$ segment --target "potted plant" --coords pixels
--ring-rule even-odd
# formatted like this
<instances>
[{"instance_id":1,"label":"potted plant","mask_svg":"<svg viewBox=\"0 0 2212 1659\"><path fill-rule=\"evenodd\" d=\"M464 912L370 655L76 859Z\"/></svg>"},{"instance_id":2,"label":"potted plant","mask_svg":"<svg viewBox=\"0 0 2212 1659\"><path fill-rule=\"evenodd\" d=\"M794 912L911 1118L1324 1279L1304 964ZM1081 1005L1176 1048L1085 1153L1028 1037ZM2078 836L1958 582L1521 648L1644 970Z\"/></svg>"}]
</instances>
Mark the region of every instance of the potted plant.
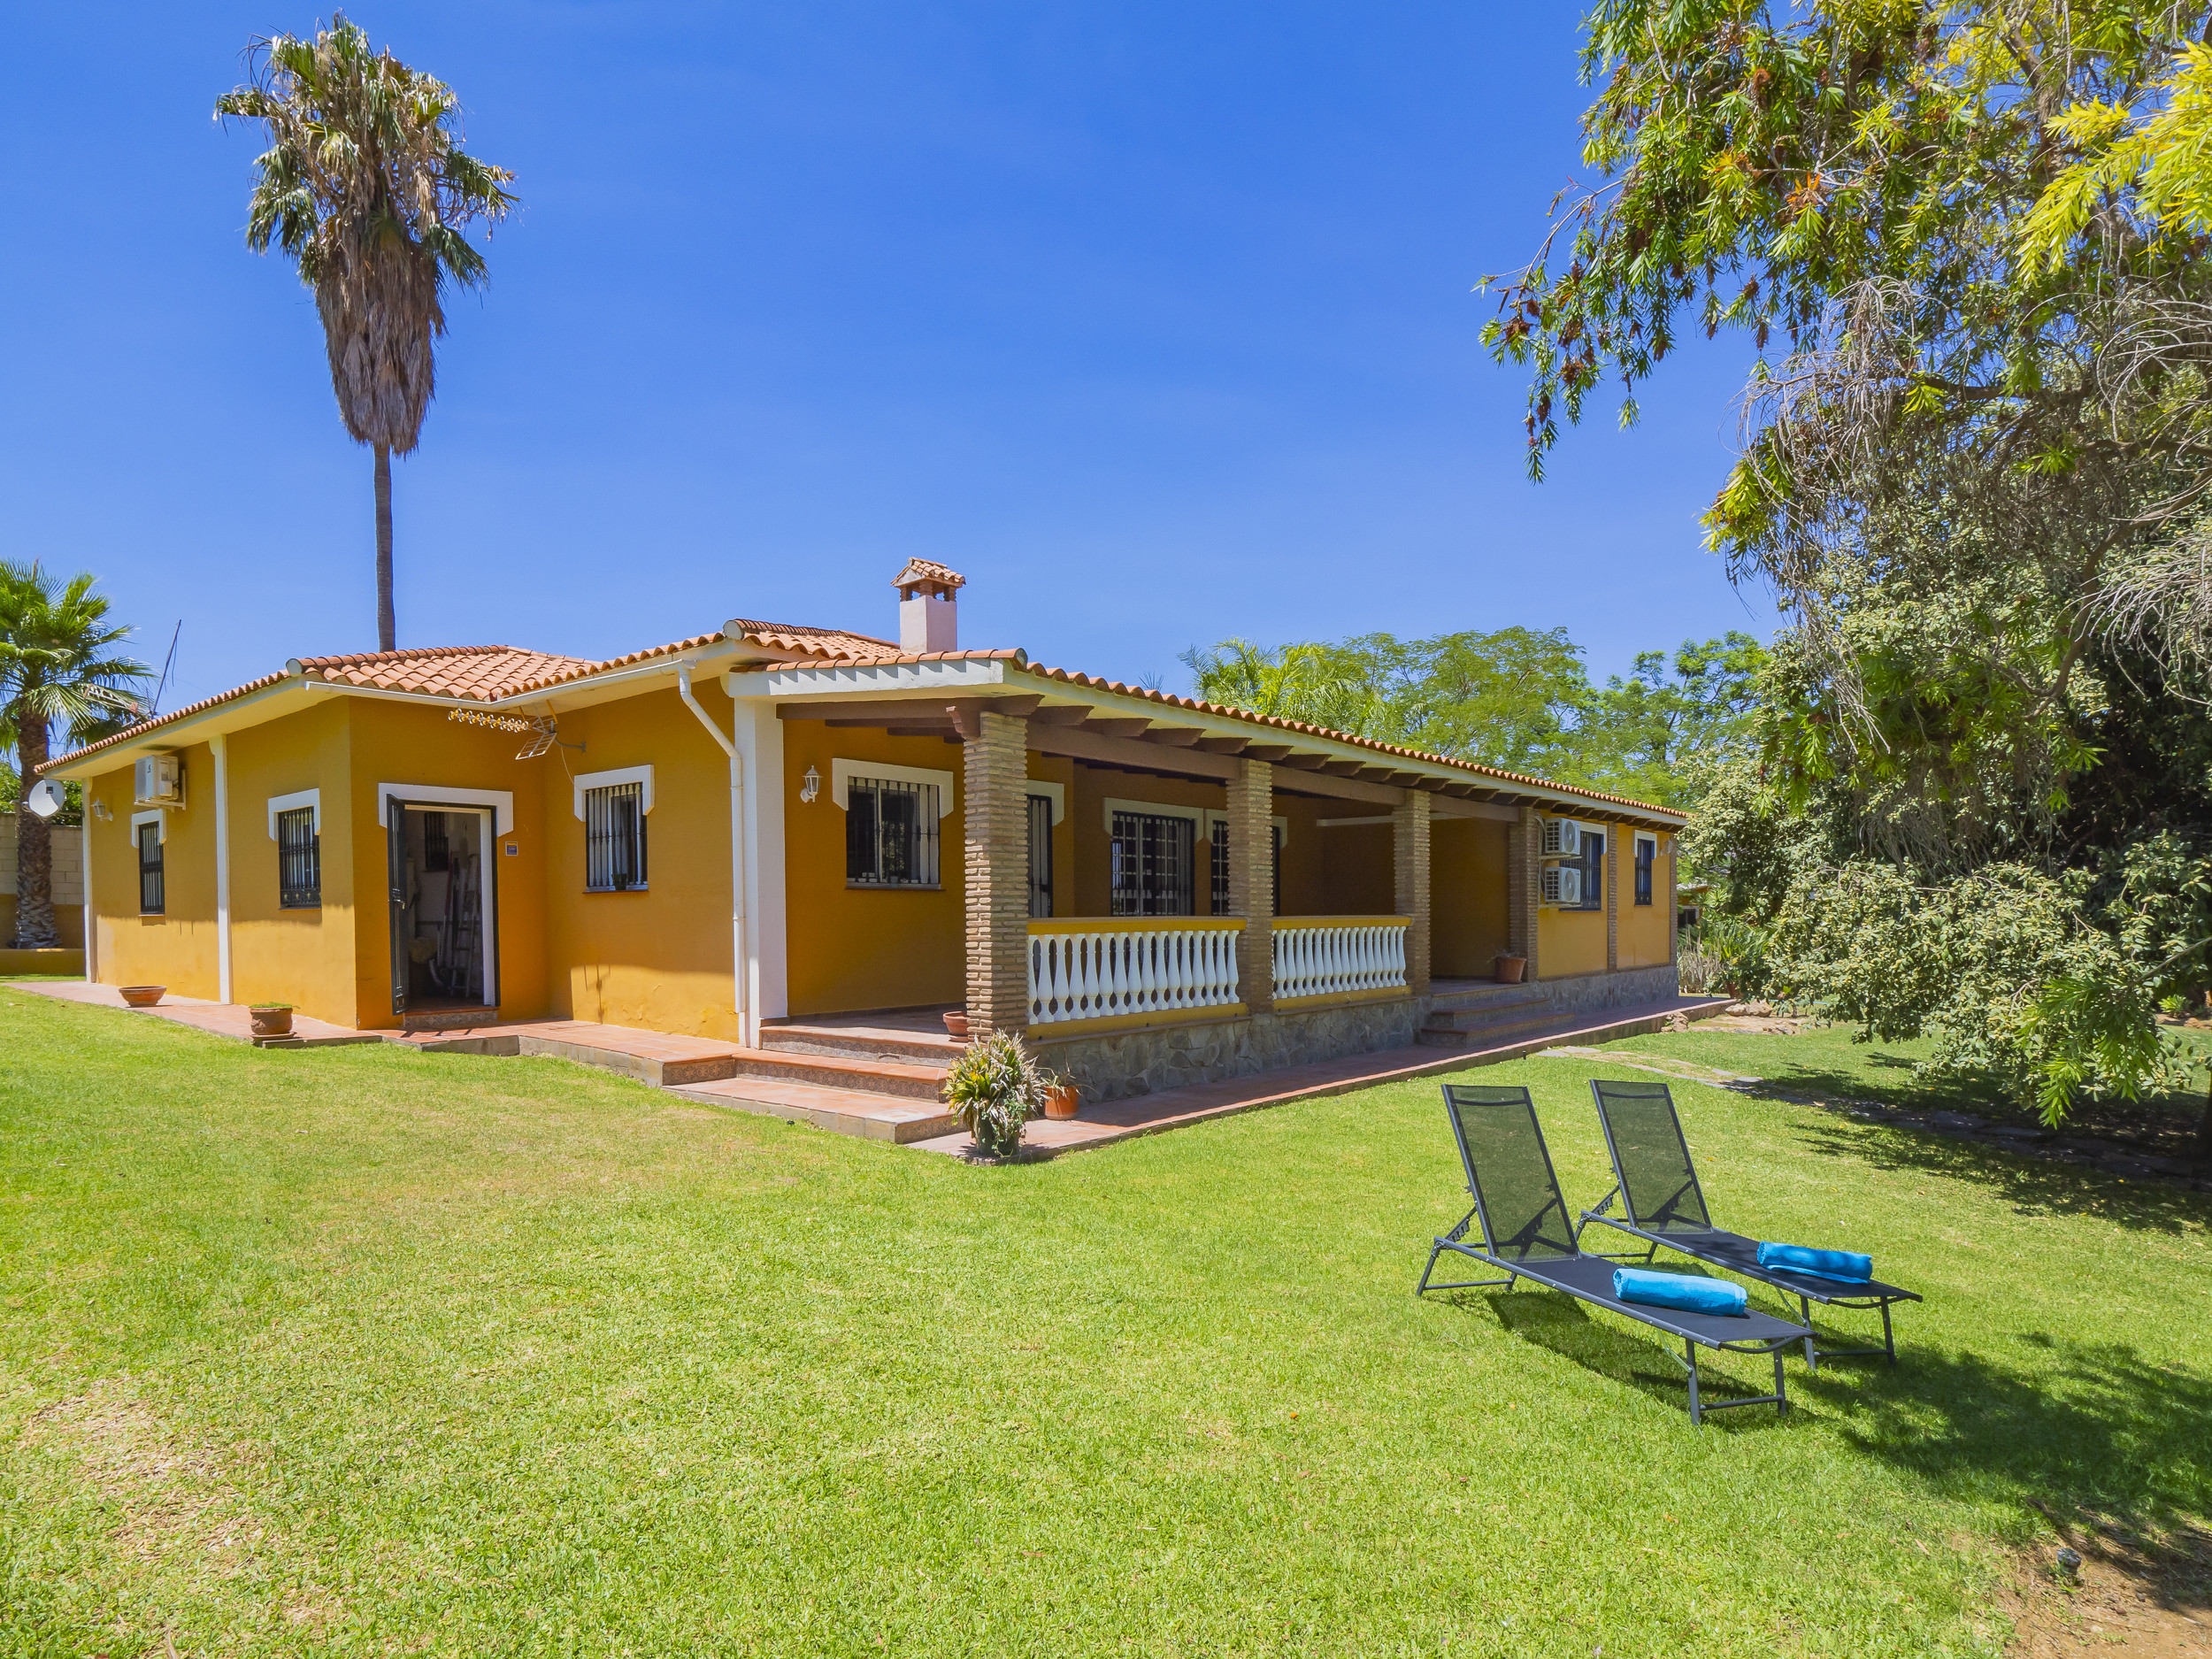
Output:
<instances>
[{"instance_id":1,"label":"potted plant","mask_svg":"<svg viewBox=\"0 0 2212 1659\"><path fill-rule=\"evenodd\" d=\"M151 1008L157 1005L165 993L165 986L155 985L119 987L120 995L127 1006L135 1009Z\"/></svg>"},{"instance_id":2,"label":"potted plant","mask_svg":"<svg viewBox=\"0 0 2212 1659\"><path fill-rule=\"evenodd\" d=\"M978 1151L989 1159L1004 1160L1018 1154L1027 1119L1043 1110L1050 1085L1017 1034L1000 1032L970 1044L949 1071L941 1096L974 1140Z\"/></svg>"},{"instance_id":3,"label":"potted plant","mask_svg":"<svg viewBox=\"0 0 2212 1659\"><path fill-rule=\"evenodd\" d=\"M1074 1119L1079 1116L1079 1094L1075 1086L1056 1074L1046 1073L1045 1078L1048 1085L1043 1114L1048 1119L1061 1120Z\"/></svg>"},{"instance_id":4,"label":"potted plant","mask_svg":"<svg viewBox=\"0 0 2212 1659\"><path fill-rule=\"evenodd\" d=\"M294 1005L284 1003L262 1003L250 1006L250 1015L252 1034L257 1037L280 1037L288 1035L291 1031Z\"/></svg>"},{"instance_id":5,"label":"potted plant","mask_svg":"<svg viewBox=\"0 0 2212 1659\"><path fill-rule=\"evenodd\" d=\"M1526 966L1526 959L1521 956L1502 952L1495 956L1494 975L1497 983L1514 984L1522 982Z\"/></svg>"},{"instance_id":6,"label":"potted plant","mask_svg":"<svg viewBox=\"0 0 2212 1659\"><path fill-rule=\"evenodd\" d=\"M964 1010L955 1010L944 1013L941 1017L949 1035L955 1039L964 1039L968 1034L968 1021Z\"/></svg>"}]
</instances>

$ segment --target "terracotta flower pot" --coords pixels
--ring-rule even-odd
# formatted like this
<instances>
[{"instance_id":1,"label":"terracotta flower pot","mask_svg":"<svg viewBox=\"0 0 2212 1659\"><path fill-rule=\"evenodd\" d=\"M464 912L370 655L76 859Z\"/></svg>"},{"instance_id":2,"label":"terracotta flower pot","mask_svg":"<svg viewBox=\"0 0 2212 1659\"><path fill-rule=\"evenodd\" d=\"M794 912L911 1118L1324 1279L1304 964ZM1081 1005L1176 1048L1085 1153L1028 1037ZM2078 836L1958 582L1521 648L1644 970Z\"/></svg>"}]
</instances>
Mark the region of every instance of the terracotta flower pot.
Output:
<instances>
[{"instance_id":1,"label":"terracotta flower pot","mask_svg":"<svg viewBox=\"0 0 2212 1659\"><path fill-rule=\"evenodd\" d=\"M1526 966L1526 958L1502 953L1495 959L1495 979L1498 983L1514 984L1522 982Z\"/></svg>"},{"instance_id":2,"label":"terracotta flower pot","mask_svg":"<svg viewBox=\"0 0 2212 1659\"><path fill-rule=\"evenodd\" d=\"M257 1037L277 1037L290 1034L294 1010L289 1005L257 1005L249 1009L252 1034Z\"/></svg>"},{"instance_id":3,"label":"terracotta flower pot","mask_svg":"<svg viewBox=\"0 0 2212 1659\"><path fill-rule=\"evenodd\" d=\"M1059 1120L1074 1119L1079 1116L1079 1098L1078 1090L1072 1085L1061 1085L1050 1089L1047 1096L1044 1114L1047 1118Z\"/></svg>"},{"instance_id":4,"label":"terracotta flower pot","mask_svg":"<svg viewBox=\"0 0 2212 1659\"><path fill-rule=\"evenodd\" d=\"M948 1033L956 1038L964 1038L969 1034L968 1019L964 1010L943 1013L942 1018Z\"/></svg>"},{"instance_id":5,"label":"terracotta flower pot","mask_svg":"<svg viewBox=\"0 0 2212 1659\"><path fill-rule=\"evenodd\" d=\"M119 987L119 993L128 1007L141 1009L157 1006L165 993L165 986L147 985Z\"/></svg>"}]
</instances>

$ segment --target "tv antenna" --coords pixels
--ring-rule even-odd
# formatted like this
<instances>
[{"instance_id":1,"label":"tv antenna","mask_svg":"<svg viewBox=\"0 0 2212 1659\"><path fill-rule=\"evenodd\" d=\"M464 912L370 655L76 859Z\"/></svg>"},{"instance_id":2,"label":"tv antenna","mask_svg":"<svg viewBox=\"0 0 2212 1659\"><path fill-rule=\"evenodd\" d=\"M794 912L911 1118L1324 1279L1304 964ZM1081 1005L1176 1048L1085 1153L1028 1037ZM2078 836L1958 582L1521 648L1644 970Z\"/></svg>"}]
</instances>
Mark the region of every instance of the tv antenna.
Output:
<instances>
[{"instance_id":1,"label":"tv antenna","mask_svg":"<svg viewBox=\"0 0 2212 1659\"><path fill-rule=\"evenodd\" d=\"M180 618L173 629L172 642L165 658L162 672L145 718L150 718L157 714L159 702L173 667L181 627Z\"/></svg>"}]
</instances>

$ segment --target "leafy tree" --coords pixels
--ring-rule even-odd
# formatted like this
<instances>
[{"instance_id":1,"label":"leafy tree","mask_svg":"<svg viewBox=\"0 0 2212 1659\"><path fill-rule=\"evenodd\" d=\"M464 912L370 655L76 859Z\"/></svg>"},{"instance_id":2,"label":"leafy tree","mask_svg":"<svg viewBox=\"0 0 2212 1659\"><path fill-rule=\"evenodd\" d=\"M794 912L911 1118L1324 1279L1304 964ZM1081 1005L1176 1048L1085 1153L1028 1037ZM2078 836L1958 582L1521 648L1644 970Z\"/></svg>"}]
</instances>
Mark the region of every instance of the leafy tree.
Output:
<instances>
[{"instance_id":1,"label":"leafy tree","mask_svg":"<svg viewBox=\"0 0 2212 1659\"><path fill-rule=\"evenodd\" d=\"M112 652L131 630L108 624L109 600L94 591L94 578L83 572L61 584L38 565L0 561L0 723L13 731L18 780L33 778L49 757L52 731L58 724L78 742L94 741L139 717L134 689L151 675L144 665ZM50 949L59 944L52 904L50 825L32 812L17 812L18 879L14 946Z\"/></svg>"},{"instance_id":2,"label":"leafy tree","mask_svg":"<svg viewBox=\"0 0 2212 1659\"><path fill-rule=\"evenodd\" d=\"M217 116L262 121L271 145L257 161L246 236L251 250L265 253L273 241L296 261L302 281L316 294L334 392L349 435L374 449L379 649L396 648L393 603L390 455L414 450L434 382L434 342L446 329L441 298L447 284L480 288L488 278L485 260L460 233L472 220L494 225L515 207L511 171L480 161L459 148L458 103L449 87L371 47L365 33L339 13L311 39L280 34L255 40L249 50L251 81L217 100Z\"/></svg>"},{"instance_id":3,"label":"leafy tree","mask_svg":"<svg viewBox=\"0 0 2212 1659\"><path fill-rule=\"evenodd\" d=\"M1671 804L1691 798L1729 744L1743 741L1753 679L1764 655L1757 641L1740 633L1682 646L1674 653L1641 653L1631 676L1593 689L1578 649L1563 630L1509 628L1405 640L1381 632L1337 642L1304 642L1268 649L1235 638L1183 655L1207 700L1436 753Z\"/></svg>"}]
</instances>

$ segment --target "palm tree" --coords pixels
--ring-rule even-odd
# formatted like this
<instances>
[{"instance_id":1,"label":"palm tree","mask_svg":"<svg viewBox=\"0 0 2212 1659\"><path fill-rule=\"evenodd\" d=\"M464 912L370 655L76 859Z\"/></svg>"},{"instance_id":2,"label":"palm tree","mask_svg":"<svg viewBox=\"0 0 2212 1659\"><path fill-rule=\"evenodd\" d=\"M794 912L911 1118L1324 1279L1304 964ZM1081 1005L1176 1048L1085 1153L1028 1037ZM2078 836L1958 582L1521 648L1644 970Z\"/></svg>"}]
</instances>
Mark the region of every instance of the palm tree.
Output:
<instances>
[{"instance_id":1,"label":"palm tree","mask_svg":"<svg viewBox=\"0 0 2212 1659\"><path fill-rule=\"evenodd\" d=\"M139 718L139 705L130 688L151 676L145 665L110 652L131 630L105 624L110 602L93 591L95 578L81 572L61 586L39 565L0 561L0 724L12 728L20 781L27 791L50 755L50 738L56 725L65 726L74 742L90 741ZM14 946L28 949L59 945L53 910L50 825L33 812L18 810L18 883Z\"/></svg>"},{"instance_id":2,"label":"palm tree","mask_svg":"<svg viewBox=\"0 0 2212 1659\"><path fill-rule=\"evenodd\" d=\"M482 163L458 149L458 100L445 84L371 48L365 33L339 13L311 39L280 34L257 39L247 49L250 82L218 99L215 114L265 122L271 147L257 159L246 241L258 253L276 241L316 296L337 403L350 437L374 449L379 649L395 649L389 456L413 451L434 385L434 342L445 329L440 298L447 281L474 289L487 280L487 264L457 228L480 219L490 226L513 209L511 171Z\"/></svg>"}]
</instances>

